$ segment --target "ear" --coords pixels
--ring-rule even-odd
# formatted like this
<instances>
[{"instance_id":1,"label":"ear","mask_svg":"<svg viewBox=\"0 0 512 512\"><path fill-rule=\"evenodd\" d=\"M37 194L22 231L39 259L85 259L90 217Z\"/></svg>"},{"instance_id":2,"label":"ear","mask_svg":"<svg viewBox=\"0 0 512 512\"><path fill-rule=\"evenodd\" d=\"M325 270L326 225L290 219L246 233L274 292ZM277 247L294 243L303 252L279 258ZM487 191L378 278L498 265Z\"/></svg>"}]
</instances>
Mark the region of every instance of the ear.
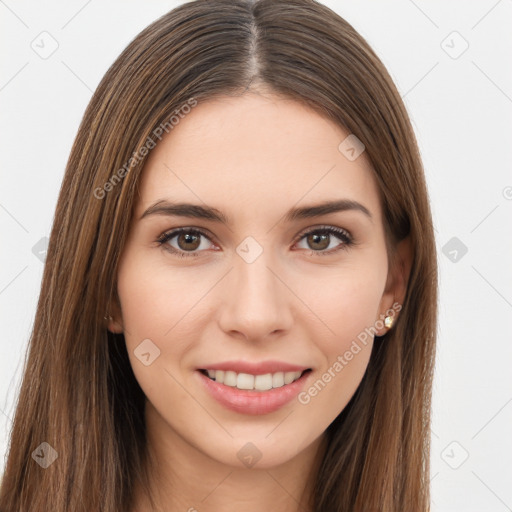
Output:
<instances>
[{"instance_id":1,"label":"ear","mask_svg":"<svg viewBox=\"0 0 512 512\"><path fill-rule=\"evenodd\" d=\"M110 302L108 310L106 324L107 322L107 328L110 332L119 334L124 332L124 327L121 307L117 298L117 297Z\"/></svg>"},{"instance_id":2,"label":"ear","mask_svg":"<svg viewBox=\"0 0 512 512\"><path fill-rule=\"evenodd\" d=\"M379 326L386 316L392 317L395 322L404 302L411 268L414 257L411 240L407 237L398 243L389 264L388 275L384 292L379 307L379 321L375 323ZM390 328L383 325L382 328L378 329L377 336L383 336Z\"/></svg>"}]
</instances>

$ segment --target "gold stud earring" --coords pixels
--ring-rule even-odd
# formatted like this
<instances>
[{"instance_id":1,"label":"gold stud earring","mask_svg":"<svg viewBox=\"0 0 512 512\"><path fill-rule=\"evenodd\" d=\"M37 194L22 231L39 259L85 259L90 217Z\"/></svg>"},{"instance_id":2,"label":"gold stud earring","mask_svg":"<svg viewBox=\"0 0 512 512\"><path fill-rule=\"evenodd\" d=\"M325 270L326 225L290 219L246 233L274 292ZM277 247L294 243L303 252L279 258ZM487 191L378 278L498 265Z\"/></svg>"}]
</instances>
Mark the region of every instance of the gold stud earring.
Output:
<instances>
[{"instance_id":1,"label":"gold stud earring","mask_svg":"<svg viewBox=\"0 0 512 512\"><path fill-rule=\"evenodd\" d=\"M384 324L386 328L390 329L392 326L394 322L394 317L392 316L386 316L384 320Z\"/></svg>"}]
</instances>

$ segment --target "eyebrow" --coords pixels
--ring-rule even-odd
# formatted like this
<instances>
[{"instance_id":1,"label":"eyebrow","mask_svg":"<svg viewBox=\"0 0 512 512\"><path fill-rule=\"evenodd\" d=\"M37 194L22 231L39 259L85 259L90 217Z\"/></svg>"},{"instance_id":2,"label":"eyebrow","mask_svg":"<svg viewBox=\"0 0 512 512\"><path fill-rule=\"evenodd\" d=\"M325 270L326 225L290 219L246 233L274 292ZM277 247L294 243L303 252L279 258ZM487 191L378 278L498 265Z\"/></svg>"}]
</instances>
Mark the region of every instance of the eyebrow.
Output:
<instances>
[{"instance_id":1,"label":"eyebrow","mask_svg":"<svg viewBox=\"0 0 512 512\"><path fill-rule=\"evenodd\" d=\"M165 200L160 200L155 203L145 210L138 220L140 220L151 215L176 216L208 220L229 225L231 220L222 212L214 207L202 206L197 204L172 202ZM285 222L290 222L298 220L317 217L332 213L347 211L359 211L372 220L372 214L365 206L358 202L346 199L339 199L341 200L328 201L309 206L291 209L285 214L284 218Z\"/></svg>"}]
</instances>

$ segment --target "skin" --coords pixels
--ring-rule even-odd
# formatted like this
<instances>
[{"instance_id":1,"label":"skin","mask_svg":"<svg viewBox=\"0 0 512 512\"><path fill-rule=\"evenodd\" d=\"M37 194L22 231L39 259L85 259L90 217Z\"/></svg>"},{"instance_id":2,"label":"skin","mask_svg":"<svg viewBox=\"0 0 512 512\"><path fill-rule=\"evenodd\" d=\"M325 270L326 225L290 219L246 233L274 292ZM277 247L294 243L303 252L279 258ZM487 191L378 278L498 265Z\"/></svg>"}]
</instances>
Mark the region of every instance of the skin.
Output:
<instances>
[{"instance_id":1,"label":"skin","mask_svg":"<svg viewBox=\"0 0 512 512\"><path fill-rule=\"evenodd\" d=\"M307 503L310 493L309 476L324 453L325 430L351 399L367 368L373 342L372 338L317 395L304 405L296 399L271 414L246 415L225 409L204 390L196 369L210 363L236 359L255 361L275 359L313 368L304 389L308 389L346 351L361 332L374 325L395 302L401 303L405 290L404 262L409 258L405 244L398 247L400 265L389 266L378 189L365 153L352 162L337 148L349 133L299 102L267 93L249 93L235 97L225 97L197 105L152 151L141 178L139 201L135 204L130 233L121 258L118 277L119 308L112 304L111 332L124 332L133 371L147 398L146 413L149 452L154 458L152 484L160 511L243 511L280 510L286 512L311 510ZM231 219L229 226L209 220L157 215L139 216L153 204L162 199L213 206ZM210 237L201 237L196 257L177 257L156 241L162 234L179 227L202 228ZM348 199L365 205L371 217L358 210L335 212L312 218L285 222L284 215L289 209L335 199ZM328 236L326 248L311 241L303 233L329 225L349 231L355 244L347 246L335 235ZM264 251L249 264L235 250L247 236L252 236ZM133 352L147 338L160 349L160 356L146 367ZM251 469L245 466L236 453L250 441L263 456ZM152 511L140 488L136 488L136 511ZM165 243L184 253L190 247L177 236Z\"/></svg>"}]
</instances>

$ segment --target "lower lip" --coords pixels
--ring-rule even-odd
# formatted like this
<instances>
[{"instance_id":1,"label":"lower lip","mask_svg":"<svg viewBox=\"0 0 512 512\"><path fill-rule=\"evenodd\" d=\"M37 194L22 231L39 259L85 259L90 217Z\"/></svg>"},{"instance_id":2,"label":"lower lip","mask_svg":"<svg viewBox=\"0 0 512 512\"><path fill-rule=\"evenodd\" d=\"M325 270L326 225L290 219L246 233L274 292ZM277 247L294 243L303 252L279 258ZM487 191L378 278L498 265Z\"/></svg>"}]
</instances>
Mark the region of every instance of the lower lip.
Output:
<instances>
[{"instance_id":1,"label":"lower lip","mask_svg":"<svg viewBox=\"0 0 512 512\"><path fill-rule=\"evenodd\" d=\"M201 372L197 372L208 392L222 405L228 409L242 414L259 415L271 413L279 409L294 399L299 393L304 386L306 380L312 371L307 371L298 379L290 384L264 391L257 391L239 390L238 388L225 385L212 380Z\"/></svg>"}]
</instances>

